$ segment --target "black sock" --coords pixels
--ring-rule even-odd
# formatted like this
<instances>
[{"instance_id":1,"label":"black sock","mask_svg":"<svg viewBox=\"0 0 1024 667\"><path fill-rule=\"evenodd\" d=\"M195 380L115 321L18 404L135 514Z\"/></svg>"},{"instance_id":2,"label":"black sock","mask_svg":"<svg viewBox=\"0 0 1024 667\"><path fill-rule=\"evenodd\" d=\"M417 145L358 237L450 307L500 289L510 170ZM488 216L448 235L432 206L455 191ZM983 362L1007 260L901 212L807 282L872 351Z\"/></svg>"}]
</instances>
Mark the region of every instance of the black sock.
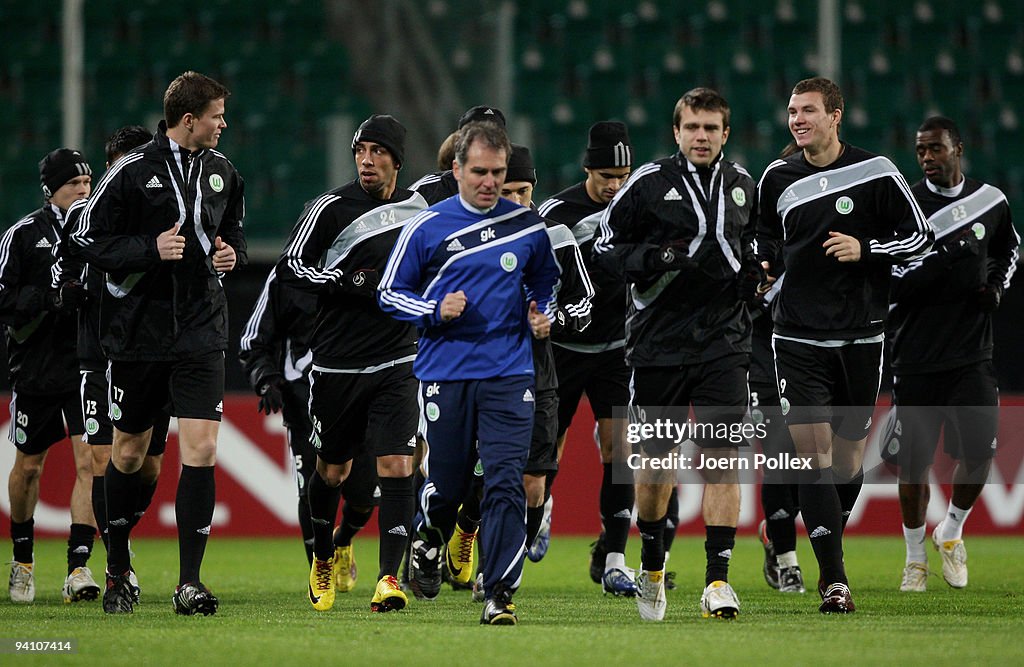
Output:
<instances>
[{"instance_id":1,"label":"black sock","mask_svg":"<svg viewBox=\"0 0 1024 667\"><path fill-rule=\"evenodd\" d=\"M67 553L68 575L76 568L86 566L93 547L96 529L92 526L85 524L72 523L70 528Z\"/></svg>"},{"instance_id":2,"label":"black sock","mask_svg":"<svg viewBox=\"0 0 1024 667\"><path fill-rule=\"evenodd\" d=\"M547 471L546 475L545 494L545 503L551 495L553 484L556 478L558 473L558 469L556 469Z\"/></svg>"},{"instance_id":3,"label":"black sock","mask_svg":"<svg viewBox=\"0 0 1024 667\"><path fill-rule=\"evenodd\" d=\"M732 552L735 545L736 527L708 525L705 529L706 534L705 549L707 560L705 582L706 586L714 581L723 581L728 582L728 570Z\"/></svg>"},{"instance_id":4,"label":"black sock","mask_svg":"<svg viewBox=\"0 0 1024 667\"><path fill-rule=\"evenodd\" d=\"M474 476L468 492L463 500L458 513L456 523L463 532L476 532L481 519L481 506L483 494L483 477Z\"/></svg>"},{"instance_id":5,"label":"black sock","mask_svg":"<svg viewBox=\"0 0 1024 667\"><path fill-rule=\"evenodd\" d=\"M11 519L11 536L13 544L13 557L14 561L22 563L30 563L34 562L34 519L30 518L27 522L16 522Z\"/></svg>"},{"instance_id":6,"label":"black sock","mask_svg":"<svg viewBox=\"0 0 1024 667\"><path fill-rule=\"evenodd\" d=\"M824 584L839 583L848 583L843 564L841 507L838 494L832 478L832 467L800 473L801 482L799 486L799 500L805 524L819 567L820 573Z\"/></svg>"},{"instance_id":7,"label":"black sock","mask_svg":"<svg viewBox=\"0 0 1024 667\"><path fill-rule=\"evenodd\" d=\"M336 487L330 487L318 472L314 471L310 478L310 482L307 491L314 537L314 555L320 560L327 560L333 557L334 547L332 533L337 514L341 491L340 485Z\"/></svg>"},{"instance_id":8,"label":"black sock","mask_svg":"<svg viewBox=\"0 0 1024 667\"><path fill-rule=\"evenodd\" d=\"M108 572L116 575L126 573L130 567L129 540L132 520L141 482L141 476L138 471L126 474L118 470L111 459L106 469L104 487L105 492L108 538Z\"/></svg>"},{"instance_id":9,"label":"black sock","mask_svg":"<svg viewBox=\"0 0 1024 667\"><path fill-rule=\"evenodd\" d=\"M150 482L142 482L140 486L135 509L132 520L131 527L134 528L144 515L151 503L157 487L157 481Z\"/></svg>"},{"instance_id":10,"label":"black sock","mask_svg":"<svg viewBox=\"0 0 1024 667\"><path fill-rule=\"evenodd\" d=\"M187 583L200 584L200 570L211 526L215 505L215 479L213 466L196 467L183 465L177 491L175 507L178 530L180 568L179 577L179 585Z\"/></svg>"},{"instance_id":11,"label":"black sock","mask_svg":"<svg viewBox=\"0 0 1024 667\"><path fill-rule=\"evenodd\" d=\"M526 507L526 548L529 549L539 533L544 513L544 505L537 507Z\"/></svg>"},{"instance_id":12,"label":"black sock","mask_svg":"<svg viewBox=\"0 0 1024 667\"><path fill-rule=\"evenodd\" d=\"M774 547L775 553L787 553L796 549L796 529L795 525L797 498L798 493L796 484L774 483L762 483L761 492L761 500L766 522L767 531Z\"/></svg>"},{"instance_id":13,"label":"black sock","mask_svg":"<svg viewBox=\"0 0 1024 667\"><path fill-rule=\"evenodd\" d=\"M404 554L407 536L411 533L415 506L413 491L413 480L410 476L401 478L379 477L381 497L378 513L379 541L379 566L378 579L387 576L396 576Z\"/></svg>"},{"instance_id":14,"label":"black sock","mask_svg":"<svg viewBox=\"0 0 1024 667\"><path fill-rule=\"evenodd\" d=\"M341 520L337 531L333 532L333 547L345 547L351 545L353 537L367 524L373 513L373 507L355 507L346 500L342 507ZM383 505L383 484L381 484L381 490L382 496L381 501Z\"/></svg>"},{"instance_id":15,"label":"black sock","mask_svg":"<svg viewBox=\"0 0 1024 667\"><path fill-rule=\"evenodd\" d=\"M105 498L105 477L101 475L95 475L93 478L91 497L93 509L98 531L105 548L108 549L107 522Z\"/></svg>"},{"instance_id":16,"label":"black sock","mask_svg":"<svg viewBox=\"0 0 1024 667\"><path fill-rule=\"evenodd\" d=\"M850 515L862 488L864 479L863 468L852 478L848 481L842 482L836 481L836 487L842 512L842 525L844 531Z\"/></svg>"},{"instance_id":17,"label":"black sock","mask_svg":"<svg viewBox=\"0 0 1024 667\"><path fill-rule=\"evenodd\" d=\"M308 563L311 567L313 558L313 529L309 514L309 508L308 499L304 493L298 497L297 514L304 546Z\"/></svg>"},{"instance_id":18,"label":"black sock","mask_svg":"<svg viewBox=\"0 0 1024 667\"><path fill-rule=\"evenodd\" d=\"M653 521L645 521L638 518L637 524L641 537L641 559L642 569L649 571L664 570L665 552L663 539L666 521L666 517L660 519Z\"/></svg>"},{"instance_id":19,"label":"black sock","mask_svg":"<svg viewBox=\"0 0 1024 667\"><path fill-rule=\"evenodd\" d=\"M607 551L611 553L624 553L631 524L631 517L634 501L634 487L630 484L614 484L612 480L613 463L604 463L603 468L603 475L600 496L600 509L605 532L605 543Z\"/></svg>"},{"instance_id":20,"label":"black sock","mask_svg":"<svg viewBox=\"0 0 1024 667\"><path fill-rule=\"evenodd\" d=\"M670 553L675 538L678 525L679 510L678 493L678 486L674 486L670 495L668 505L665 530L663 538L664 550Z\"/></svg>"}]
</instances>

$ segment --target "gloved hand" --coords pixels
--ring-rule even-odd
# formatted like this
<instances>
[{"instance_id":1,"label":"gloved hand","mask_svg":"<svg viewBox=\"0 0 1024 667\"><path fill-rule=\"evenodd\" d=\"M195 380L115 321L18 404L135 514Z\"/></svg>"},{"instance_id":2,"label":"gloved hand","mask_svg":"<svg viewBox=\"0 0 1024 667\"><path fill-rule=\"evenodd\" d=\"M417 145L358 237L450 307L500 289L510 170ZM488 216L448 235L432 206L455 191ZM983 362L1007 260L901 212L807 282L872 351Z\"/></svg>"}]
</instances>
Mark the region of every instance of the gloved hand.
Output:
<instances>
[{"instance_id":1,"label":"gloved hand","mask_svg":"<svg viewBox=\"0 0 1024 667\"><path fill-rule=\"evenodd\" d=\"M284 378L280 375L276 374L269 374L264 377L256 391L260 397L258 405L258 410L267 415L279 412L283 406L283 399L282 388L285 382Z\"/></svg>"},{"instance_id":2,"label":"gloved hand","mask_svg":"<svg viewBox=\"0 0 1024 667\"><path fill-rule=\"evenodd\" d=\"M64 282L59 288L59 298L62 310L77 310L87 303L89 299L89 294L86 288L80 281L72 279Z\"/></svg>"},{"instance_id":3,"label":"gloved hand","mask_svg":"<svg viewBox=\"0 0 1024 667\"><path fill-rule=\"evenodd\" d=\"M736 279L736 291L738 300L749 305L757 303L761 298L759 287L767 282L767 277L764 267L755 259L745 260L741 267Z\"/></svg>"},{"instance_id":4,"label":"gloved hand","mask_svg":"<svg viewBox=\"0 0 1024 667\"><path fill-rule=\"evenodd\" d=\"M991 313L997 310L1000 304L1002 291L1001 285L986 284L978 288L978 290L975 295L974 302L979 311L985 313Z\"/></svg>"},{"instance_id":5,"label":"gloved hand","mask_svg":"<svg viewBox=\"0 0 1024 667\"><path fill-rule=\"evenodd\" d=\"M332 293L341 294L346 294L373 298L380 282L380 276L376 269L358 269L345 274L341 278L338 282L334 283Z\"/></svg>"},{"instance_id":6,"label":"gloved hand","mask_svg":"<svg viewBox=\"0 0 1024 667\"><path fill-rule=\"evenodd\" d=\"M647 257L648 269L655 271L684 271L697 267L697 262L687 254L690 240L674 240L661 245L656 252Z\"/></svg>"},{"instance_id":7,"label":"gloved hand","mask_svg":"<svg viewBox=\"0 0 1024 667\"><path fill-rule=\"evenodd\" d=\"M947 264L951 264L956 261L963 258L977 255L979 251L979 241L975 233L971 228L967 228L937 244L936 250L938 254Z\"/></svg>"}]
</instances>

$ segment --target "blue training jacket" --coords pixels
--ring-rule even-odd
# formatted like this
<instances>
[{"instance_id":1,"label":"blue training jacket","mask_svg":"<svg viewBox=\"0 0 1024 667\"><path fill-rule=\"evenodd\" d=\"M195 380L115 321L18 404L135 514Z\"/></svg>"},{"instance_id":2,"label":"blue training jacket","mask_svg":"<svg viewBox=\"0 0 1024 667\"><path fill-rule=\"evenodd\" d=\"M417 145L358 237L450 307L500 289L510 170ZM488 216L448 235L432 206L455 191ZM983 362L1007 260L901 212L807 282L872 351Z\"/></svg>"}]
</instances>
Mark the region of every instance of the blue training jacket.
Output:
<instances>
[{"instance_id":1,"label":"blue training jacket","mask_svg":"<svg viewBox=\"0 0 1024 667\"><path fill-rule=\"evenodd\" d=\"M467 209L457 194L432 206L409 221L393 249L379 287L378 299L382 309L400 320L414 323L422 330L414 372L421 381L458 381L534 374L531 347L532 332L527 317L529 301L536 301L539 310L553 320L560 272L543 220L536 212L500 198L494 208L483 214ZM461 316L447 323L441 321L438 308L445 295L461 290L466 294L467 304Z\"/></svg>"}]
</instances>

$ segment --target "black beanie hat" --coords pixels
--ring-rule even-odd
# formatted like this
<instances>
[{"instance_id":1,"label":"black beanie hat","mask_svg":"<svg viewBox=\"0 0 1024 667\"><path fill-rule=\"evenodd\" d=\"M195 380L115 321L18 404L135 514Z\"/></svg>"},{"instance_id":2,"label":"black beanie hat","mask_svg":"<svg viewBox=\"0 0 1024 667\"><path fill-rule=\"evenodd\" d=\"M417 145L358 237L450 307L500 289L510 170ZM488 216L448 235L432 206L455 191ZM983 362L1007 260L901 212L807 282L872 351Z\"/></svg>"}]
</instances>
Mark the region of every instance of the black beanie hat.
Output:
<instances>
[{"instance_id":1,"label":"black beanie hat","mask_svg":"<svg viewBox=\"0 0 1024 667\"><path fill-rule=\"evenodd\" d=\"M601 121L592 125L589 131L589 140L582 166L587 168L630 167L632 162L632 153L628 130L625 124L615 121Z\"/></svg>"},{"instance_id":2,"label":"black beanie hat","mask_svg":"<svg viewBox=\"0 0 1024 667\"><path fill-rule=\"evenodd\" d=\"M465 112L460 119L458 123L458 129L462 128L467 124L471 122L494 122L502 127L506 127L506 120L504 115L501 110L494 107L484 106L474 106Z\"/></svg>"},{"instance_id":3,"label":"black beanie hat","mask_svg":"<svg viewBox=\"0 0 1024 667\"><path fill-rule=\"evenodd\" d=\"M400 168L404 160L404 155L406 128L392 116L373 114L362 123L355 133L352 142L352 150L360 142L372 142L382 145L390 152L397 167Z\"/></svg>"},{"instance_id":4,"label":"black beanie hat","mask_svg":"<svg viewBox=\"0 0 1024 667\"><path fill-rule=\"evenodd\" d=\"M525 146L516 144L512 144L512 151L509 157L505 182L527 181L536 186L537 180L536 173L530 150Z\"/></svg>"},{"instance_id":5,"label":"black beanie hat","mask_svg":"<svg viewBox=\"0 0 1024 667\"><path fill-rule=\"evenodd\" d=\"M54 192L71 180L80 176L92 174L92 170L83 155L78 151L65 148L61 148L48 153L39 163L40 180L44 195L48 198L52 197Z\"/></svg>"}]
</instances>

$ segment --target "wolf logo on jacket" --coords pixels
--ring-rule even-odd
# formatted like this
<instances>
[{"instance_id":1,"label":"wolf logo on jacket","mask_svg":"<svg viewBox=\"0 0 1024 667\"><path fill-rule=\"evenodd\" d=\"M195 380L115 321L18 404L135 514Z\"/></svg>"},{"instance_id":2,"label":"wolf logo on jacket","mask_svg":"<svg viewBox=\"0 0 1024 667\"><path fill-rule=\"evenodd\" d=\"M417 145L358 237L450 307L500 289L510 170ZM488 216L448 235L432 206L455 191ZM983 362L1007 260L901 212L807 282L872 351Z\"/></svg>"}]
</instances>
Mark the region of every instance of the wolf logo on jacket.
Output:
<instances>
[{"instance_id":1,"label":"wolf logo on jacket","mask_svg":"<svg viewBox=\"0 0 1024 667\"><path fill-rule=\"evenodd\" d=\"M128 520L140 482L139 469L164 404L178 419L183 467L176 502L181 560L174 605L177 614L215 614L219 601L200 580L200 568L212 519L215 493L214 466L224 388L224 352L227 347L227 305L220 277L247 260L242 224L244 213L243 181L229 160L216 150L225 122L225 102L231 92L211 78L189 70L171 82L164 96L164 118L151 142L129 152L106 172L70 237L68 250L107 274L101 314L101 345L108 359L114 439L106 480L109 529L108 578L103 610L109 613L131 613L134 605L129 577ZM155 178L163 187L146 187Z\"/></svg>"}]
</instances>

